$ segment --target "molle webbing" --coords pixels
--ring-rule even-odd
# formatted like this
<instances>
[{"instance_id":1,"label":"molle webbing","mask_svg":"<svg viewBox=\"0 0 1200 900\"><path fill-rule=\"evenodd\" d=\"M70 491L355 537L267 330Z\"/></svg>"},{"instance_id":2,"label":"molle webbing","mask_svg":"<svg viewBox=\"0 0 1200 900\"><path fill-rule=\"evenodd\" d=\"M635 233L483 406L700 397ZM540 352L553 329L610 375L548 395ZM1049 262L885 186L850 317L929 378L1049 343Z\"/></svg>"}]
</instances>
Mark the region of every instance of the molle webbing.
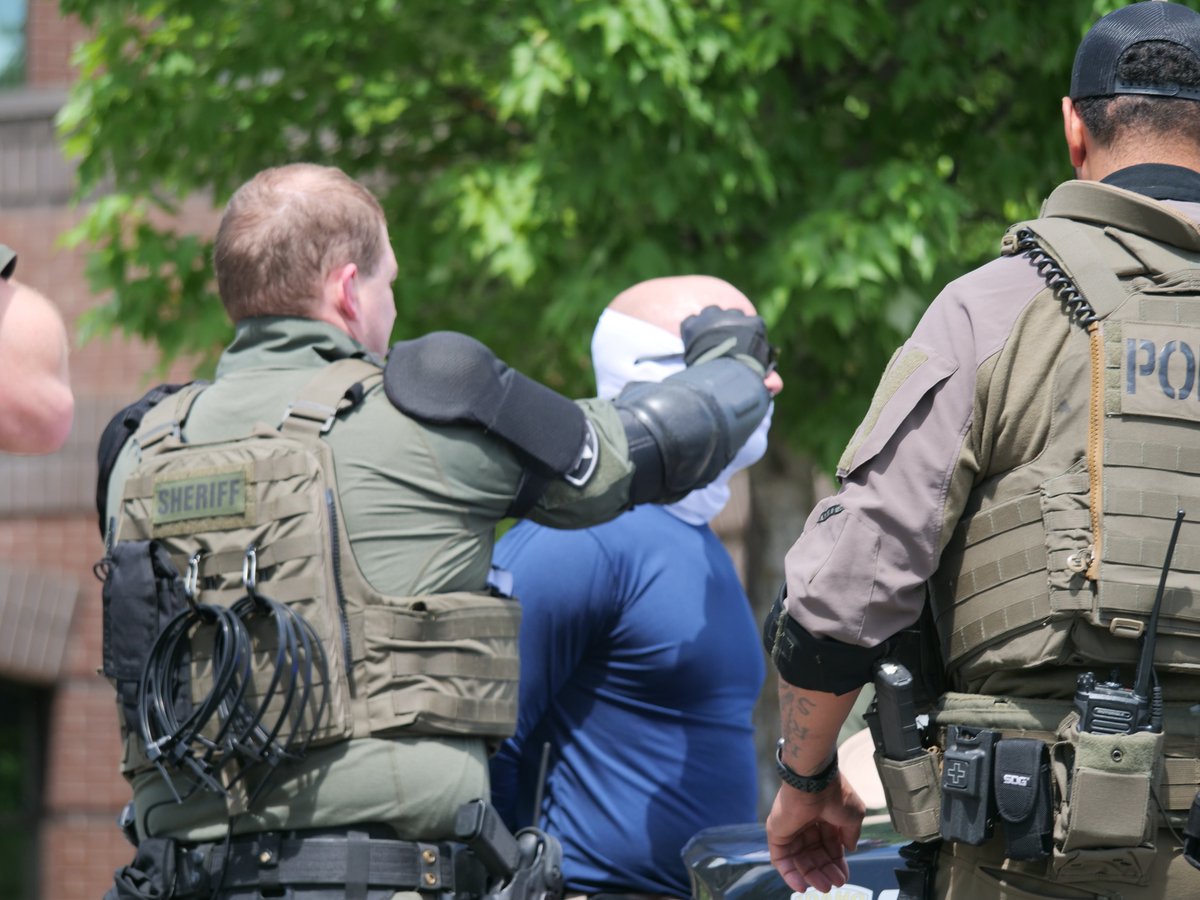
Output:
<instances>
[{"instance_id":1,"label":"molle webbing","mask_svg":"<svg viewBox=\"0 0 1200 900\"><path fill-rule=\"evenodd\" d=\"M934 586L935 610L949 669L965 665L969 681L990 667L1053 664L1109 664L1132 656L1151 610L1176 509L1188 511L1169 575L1160 621L1157 666L1183 673L1200 672L1200 658L1187 640L1200 636L1200 577L1200 374L1200 228L1174 210L1130 192L1091 183L1073 182L1058 188L1043 207L1043 218L1013 226L1004 243L1006 253L1023 251L1030 235L1080 293L1097 320L1086 327L1086 344L1070 336L1063 353L1089 354L1090 384L1051 379L1055 412L1046 447L1031 465L1040 467L1045 480L1031 493L1029 472L1000 473L967 506L978 510L961 522L946 549ZM1038 267L1057 294L1063 281L1051 267ZM1079 416L1070 415L1088 405L1089 435L1083 442ZM1070 329L1078 333L1089 320L1072 307Z\"/></svg>"},{"instance_id":2,"label":"molle webbing","mask_svg":"<svg viewBox=\"0 0 1200 900\"><path fill-rule=\"evenodd\" d=\"M516 641L520 609L516 601L472 592L457 592L367 605L363 619L366 638L365 693L371 721L392 721L417 733L508 735L515 724L518 665ZM432 683L440 686L436 693L429 688Z\"/></svg>"},{"instance_id":3,"label":"molle webbing","mask_svg":"<svg viewBox=\"0 0 1200 900\"><path fill-rule=\"evenodd\" d=\"M369 584L355 563L337 490L332 452L321 436L382 382L381 369L365 360L344 360L321 369L290 406L278 430L262 424L246 437L211 442L183 440L187 416L201 389L185 389L151 410L135 437L142 456L124 489L119 540L155 538L162 542L182 574L198 552L194 573L200 603L229 606L247 594L242 580L247 546L255 546L259 593L292 607L307 619L321 640L328 659L330 708L312 744L397 732L502 737L512 732L516 714L518 605L513 599L468 592L416 597L386 597ZM211 638L197 636L192 647L193 695L205 691L211 678ZM124 766L130 772L145 763L135 754ZM270 634L260 649L270 654Z\"/></svg>"},{"instance_id":4,"label":"molle webbing","mask_svg":"<svg viewBox=\"0 0 1200 900\"><path fill-rule=\"evenodd\" d=\"M949 692L940 699L938 707L931 715L931 723L941 728L953 724L999 731L1003 737L1030 737L1054 744L1068 716L1074 716L1071 701L969 694ZM1200 780L1200 717L1193 715L1187 704L1168 704L1164 710L1165 761L1155 794L1166 810L1184 811L1190 807Z\"/></svg>"},{"instance_id":5,"label":"molle webbing","mask_svg":"<svg viewBox=\"0 0 1200 900\"><path fill-rule=\"evenodd\" d=\"M952 629L946 635L950 610L938 610L939 626L948 645L946 660L951 666L963 656L1022 630L1036 629L1049 621L1061 620L1091 608L1091 592L1080 592L1078 582L1061 581L1047 589L1046 571L1049 558L1053 569L1064 571L1072 549L1061 547L1048 552L1046 528L1068 533L1088 529L1089 514L1085 504L1074 508L1044 510L1041 496L1024 496L1008 503L985 507L973 517L962 521L945 553L943 565L949 565L958 572ZM1064 489L1076 488L1086 498L1087 476L1079 473L1058 486Z\"/></svg>"}]
</instances>

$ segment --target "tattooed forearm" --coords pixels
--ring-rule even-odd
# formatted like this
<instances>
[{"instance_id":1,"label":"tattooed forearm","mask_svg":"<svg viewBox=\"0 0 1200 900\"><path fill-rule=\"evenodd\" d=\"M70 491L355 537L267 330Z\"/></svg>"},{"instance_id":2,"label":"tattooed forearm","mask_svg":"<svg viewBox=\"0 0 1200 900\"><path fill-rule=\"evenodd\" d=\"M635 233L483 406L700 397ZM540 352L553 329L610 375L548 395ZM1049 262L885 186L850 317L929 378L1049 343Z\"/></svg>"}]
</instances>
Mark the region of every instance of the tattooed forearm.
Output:
<instances>
[{"instance_id":1,"label":"tattooed forearm","mask_svg":"<svg viewBox=\"0 0 1200 900\"><path fill-rule=\"evenodd\" d=\"M816 706L809 698L795 696L790 703L783 704L781 711L781 736L785 738L788 743L798 743L808 738L811 732L810 728L802 719L808 717Z\"/></svg>"},{"instance_id":2,"label":"tattooed forearm","mask_svg":"<svg viewBox=\"0 0 1200 900\"><path fill-rule=\"evenodd\" d=\"M857 692L851 692L845 695L836 695L804 690L781 682L780 689L780 736L785 740L784 759L798 771L810 772L819 770L828 760L836 745L839 730L854 702Z\"/></svg>"},{"instance_id":3,"label":"tattooed forearm","mask_svg":"<svg viewBox=\"0 0 1200 900\"><path fill-rule=\"evenodd\" d=\"M810 729L806 726L798 726L791 720L783 722L782 735L787 743L792 744L802 742L807 739L810 733Z\"/></svg>"}]
</instances>

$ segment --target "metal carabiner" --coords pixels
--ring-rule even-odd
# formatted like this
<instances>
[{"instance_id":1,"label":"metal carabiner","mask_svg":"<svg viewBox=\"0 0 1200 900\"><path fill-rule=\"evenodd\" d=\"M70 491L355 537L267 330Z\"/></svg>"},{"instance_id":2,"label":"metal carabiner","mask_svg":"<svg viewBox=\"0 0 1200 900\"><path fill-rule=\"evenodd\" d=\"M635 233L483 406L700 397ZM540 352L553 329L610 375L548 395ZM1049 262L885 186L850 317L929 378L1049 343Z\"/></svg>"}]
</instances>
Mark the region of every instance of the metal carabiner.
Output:
<instances>
[{"instance_id":1,"label":"metal carabiner","mask_svg":"<svg viewBox=\"0 0 1200 900\"><path fill-rule=\"evenodd\" d=\"M242 571L242 581L248 595L257 598L256 586L257 584L257 554L255 544L249 544L244 555Z\"/></svg>"},{"instance_id":2,"label":"metal carabiner","mask_svg":"<svg viewBox=\"0 0 1200 900\"><path fill-rule=\"evenodd\" d=\"M190 606L194 609L197 604L197 599L199 592L199 564L204 551L198 551L190 558L184 578L183 585L185 596Z\"/></svg>"}]
</instances>

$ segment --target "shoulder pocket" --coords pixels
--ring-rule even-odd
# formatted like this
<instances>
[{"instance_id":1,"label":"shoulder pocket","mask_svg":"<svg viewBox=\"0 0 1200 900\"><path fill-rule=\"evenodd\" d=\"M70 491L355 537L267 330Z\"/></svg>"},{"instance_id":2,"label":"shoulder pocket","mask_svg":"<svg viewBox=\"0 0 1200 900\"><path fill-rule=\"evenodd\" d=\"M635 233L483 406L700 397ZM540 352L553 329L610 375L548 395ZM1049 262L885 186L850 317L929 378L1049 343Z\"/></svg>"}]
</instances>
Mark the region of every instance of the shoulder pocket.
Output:
<instances>
[{"instance_id":1,"label":"shoulder pocket","mask_svg":"<svg viewBox=\"0 0 1200 900\"><path fill-rule=\"evenodd\" d=\"M956 371L957 364L923 347L906 344L897 350L888 365L876 391L866 415L838 462L837 475L842 481L855 470L879 454L924 397Z\"/></svg>"}]
</instances>

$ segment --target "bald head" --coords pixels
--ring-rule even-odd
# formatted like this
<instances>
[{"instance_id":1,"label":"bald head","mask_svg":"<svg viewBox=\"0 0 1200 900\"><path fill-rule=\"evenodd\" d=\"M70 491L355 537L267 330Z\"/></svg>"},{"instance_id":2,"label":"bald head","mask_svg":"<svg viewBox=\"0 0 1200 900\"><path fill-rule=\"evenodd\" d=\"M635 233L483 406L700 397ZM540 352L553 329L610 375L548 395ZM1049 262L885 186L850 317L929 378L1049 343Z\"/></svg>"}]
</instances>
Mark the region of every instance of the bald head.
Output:
<instances>
[{"instance_id":1,"label":"bald head","mask_svg":"<svg viewBox=\"0 0 1200 900\"><path fill-rule=\"evenodd\" d=\"M710 276L697 275L658 278L640 282L617 295L609 305L609 309L654 325L677 336L681 333L680 326L683 320L710 305L724 309L737 309L749 315L757 314L754 306L743 293L724 280Z\"/></svg>"},{"instance_id":2,"label":"bald head","mask_svg":"<svg viewBox=\"0 0 1200 900\"><path fill-rule=\"evenodd\" d=\"M658 381L683 368L682 321L710 306L738 311L751 316L757 314L753 305L743 293L722 279L700 274L657 278L641 282L623 291L613 299L601 317L593 336L592 357L600 397L613 397L630 381ZM763 381L773 396L784 387L780 375L772 370Z\"/></svg>"}]
</instances>

